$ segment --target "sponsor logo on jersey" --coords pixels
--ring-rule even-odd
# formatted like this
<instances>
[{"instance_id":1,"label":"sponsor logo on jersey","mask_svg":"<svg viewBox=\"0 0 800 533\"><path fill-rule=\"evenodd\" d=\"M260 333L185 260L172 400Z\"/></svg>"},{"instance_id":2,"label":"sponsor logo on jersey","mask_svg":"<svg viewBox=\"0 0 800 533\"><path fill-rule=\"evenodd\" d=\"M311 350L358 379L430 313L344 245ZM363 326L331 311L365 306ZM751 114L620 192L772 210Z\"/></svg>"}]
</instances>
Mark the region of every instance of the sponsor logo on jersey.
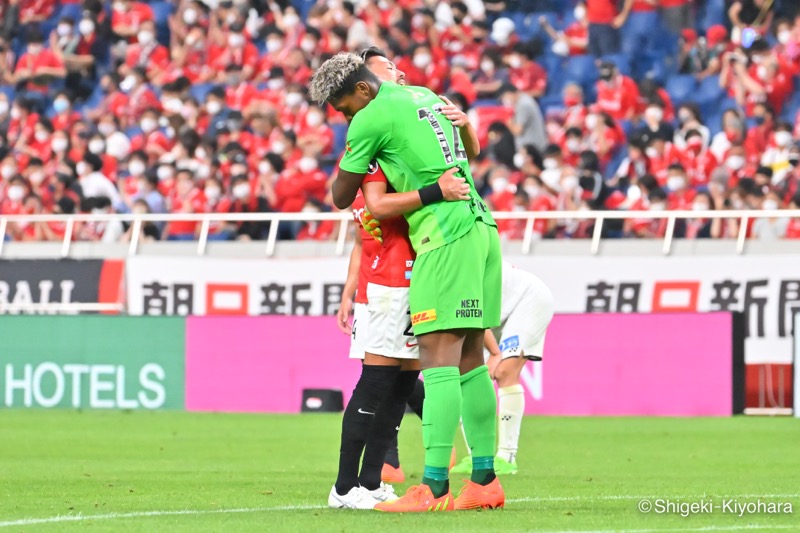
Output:
<instances>
[{"instance_id":1,"label":"sponsor logo on jersey","mask_svg":"<svg viewBox=\"0 0 800 533\"><path fill-rule=\"evenodd\" d=\"M432 309L424 311L412 315L411 319L412 325L415 325L428 322L435 321L437 318L437 314L435 309Z\"/></svg>"},{"instance_id":2,"label":"sponsor logo on jersey","mask_svg":"<svg viewBox=\"0 0 800 533\"><path fill-rule=\"evenodd\" d=\"M410 271L405 271L405 278L406 280L410 280L411 278L412 272Z\"/></svg>"},{"instance_id":3,"label":"sponsor logo on jersey","mask_svg":"<svg viewBox=\"0 0 800 533\"><path fill-rule=\"evenodd\" d=\"M482 318L483 314L479 299L462 299L460 309L456 310L455 318Z\"/></svg>"},{"instance_id":4,"label":"sponsor logo on jersey","mask_svg":"<svg viewBox=\"0 0 800 533\"><path fill-rule=\"evenodd\" d=\"M350 141L347 141L345 145L345 150L350 153L352 152L352 149Z\"/></svg>"},{"instance_id":5,"label":"sponsor logo on jersey","mask_svg":"<svg viewBox=\"0 0 800 533\"><path fill-rule=\"evenodd\" d=\"M406 260L406 268L412 268L413 266L414 261L412 260Z\"/></svg>"}]
</instances>

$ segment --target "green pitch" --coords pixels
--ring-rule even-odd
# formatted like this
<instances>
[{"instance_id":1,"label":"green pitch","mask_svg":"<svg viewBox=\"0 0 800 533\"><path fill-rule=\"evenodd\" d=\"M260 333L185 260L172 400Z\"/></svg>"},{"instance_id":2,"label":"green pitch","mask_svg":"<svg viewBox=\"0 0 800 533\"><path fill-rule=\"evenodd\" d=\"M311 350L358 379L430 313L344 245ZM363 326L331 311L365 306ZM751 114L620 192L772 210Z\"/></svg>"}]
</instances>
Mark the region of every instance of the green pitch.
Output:
<instances>
[{"instance_id":1,"label":"green pitch","mask_svg":"<svg viewBox=\"0 0 800 533\"><path fill-rule=\"evenodd\" d=\"M601 418L527 418L524 423L519 475L502 479L509 499L505 511L412 515L386 515L375 512L337 511L323 508L335 475L340 419L338 415L272 416L134 412L5 411L0 412L0 531L91 531L290 532L347 531L364 532L619 531L732 531L752 529L767 531L800 531L800 421L786 418L682 419ZM793 514L739 514L719 508L693 515L642 513L637 508L645 497L655 506L658 498L688 505L692 503L721 506L730 498L741 504L760 501L765 504L791 504ZM411 482L418 482L422 470L419 420L407 416L401 436L401 459Z\"/></svg>"}]
</instances>

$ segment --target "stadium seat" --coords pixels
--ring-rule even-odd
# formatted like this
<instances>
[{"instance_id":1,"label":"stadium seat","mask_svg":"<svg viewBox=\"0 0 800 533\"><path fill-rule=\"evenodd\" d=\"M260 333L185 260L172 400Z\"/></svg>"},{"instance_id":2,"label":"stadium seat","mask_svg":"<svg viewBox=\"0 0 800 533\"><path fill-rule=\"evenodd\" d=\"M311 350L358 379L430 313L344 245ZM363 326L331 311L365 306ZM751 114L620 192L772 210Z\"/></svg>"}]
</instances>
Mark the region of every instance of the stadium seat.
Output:
<instances>
[{"instance_id":1,"label":"stadium seat","mask_svg":"<svg viewBox=\"0 0 800 533\"><path fill-rule=\"evenodd\" d=\"M15 96L15 90L14 86L10 85L0 85L0 93L4 93L6 96L9 102L13 101L13 100Z\"/></svg>"},{"instance_id":2,"label":"stadium seat","mask_svg":"<svg viewBox=\"0 0 800 533\"><path fill-rule=\"evenodd\" d=\"M670 95L675 105L678 106L688 100L694 93L697 89L697 84L693 75L679 75L671 77L667 80L666 89Z\"/></svg>"},{"instance_id":3,"label":"stadium seat","mask_svg":"<svg viewBox=\"0 0 800 533\"><path fill-rule=\"evenodd\" d=\"M485 99L481 99L477 100L473 103L471 107L473 108L492 107L496 107L499 103L497 99L489 98Z\"/></svg>"},{"instance_id":4,"label":"stadium seat","mask_svg":"<svg viewBox=\"0 0 800 533\"><path fill-rule=\"evenodd\" d=\"M81 3L66 3L62 4L56 17L57 20L64 17L68 17L74 20L76 24L80 21L82 14L82 8Z\"/></svg>"},{"instance_id":5,"label":"stadium seat","mask_svg":"<svg viewBox=\"0 0 800 533\"><path fill-rule=\"evenodd\" d=\"M163 45L168 46L170 41L170 31L168 23L168 19L172 14L174 10L174 6L172 3L164 1L157 1L149 4L153 12L156 25L156 39Z\"/></svg>"},{"instance_id":6,"label":"stadium seat","mask_svg":"<svg viewBox=\"0 0 800 533\"><path fill-rule=\"evenodd\" d=\"M800 110L800 92L796 89L788 102L784 106L780 118L793 124L797 115Z\"/></svg>"},{"instance_id":7,"label":"stadium seat","mask_svg":"<svg viewBox=\"0 0 800 533\"><path fill-rule=\"evenodd\" d=\"M617 66L618 71L622 74L626 76L632 76L631 62L630 57L624 54L615 54L613 55L602 56L601 60L610 62Z\"/></svg>"},{"instance_id":8,"label":"stadium seat","mask_svg":"<svg viewBox=\"0 0 800 533\"><path fill-rule=\"evenodd\" d=\"M705 9L700 18L699 28L704 31L714 25L726 24L727 18L725 0L706 0L705 5Z\"/></svg>"},{"instance_id":9,"label":"stadium seat","mask_svg":"<svg viewBox=\"0 0 800 533\"><path fill-rule=\"evenodd\" d=\"M342 153L345 147L347 131L348 127L347 124L341 123L330 124L330 126L333 132L333 153L338 154Z\"/></svg>"},{"instance_id":10,"label":"stadium seat","mask_svg":"<svg viewBox=\"0 0 800 533\"><path fill-rule=\"evenodd\" d=\"M209 83L198 83L191 86L189 90L192 97L199 103L204 103L206 96L215 86L215 84Z\"/></svg>"},{"instance_id":11,"label":"stadium seat","mask_svg":"<svg viewBox=\"0 0 800 533\"><path fill-rule=\"evenodd\" d=\"M566 78L567 81L573 81L582 85L586 92L587 88L594 85L598 77L598 72L594 57L589 55L581 55L568 58L565 66Z\"/></svg>"},{"instance_id":12,"label":"stadium seat","mask_svg":"<svg viewBox=\"0 0 800 533\"><path fill-rule=\"evenodd\" d=\"M539 99L539 104L543 114L546 115L550 111L558 110L563 109L563 98L561 94L553 94L544 96Z\"/></svg>"}]
</instances>

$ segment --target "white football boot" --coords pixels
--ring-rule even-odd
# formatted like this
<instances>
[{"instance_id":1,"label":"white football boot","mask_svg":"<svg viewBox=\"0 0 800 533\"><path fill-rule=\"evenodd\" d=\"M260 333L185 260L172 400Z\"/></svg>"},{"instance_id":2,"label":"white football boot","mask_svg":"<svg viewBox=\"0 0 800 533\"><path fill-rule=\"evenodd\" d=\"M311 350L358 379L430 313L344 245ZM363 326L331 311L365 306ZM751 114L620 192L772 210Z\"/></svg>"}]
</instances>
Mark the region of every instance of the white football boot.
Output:
<instances>
[{"instance_id":1,"label":"white football boot","mask_svg":"<svg viewBox=\"0 0 800 533\"><path fill-rule=\"evenodd\" d=\"M339 495L334 485L330 492L328 500L328 506L332 508L370 510L381 500L376 500L366 488L359 486L354 487L345 495Z\"/></svg>"}]
</instances>

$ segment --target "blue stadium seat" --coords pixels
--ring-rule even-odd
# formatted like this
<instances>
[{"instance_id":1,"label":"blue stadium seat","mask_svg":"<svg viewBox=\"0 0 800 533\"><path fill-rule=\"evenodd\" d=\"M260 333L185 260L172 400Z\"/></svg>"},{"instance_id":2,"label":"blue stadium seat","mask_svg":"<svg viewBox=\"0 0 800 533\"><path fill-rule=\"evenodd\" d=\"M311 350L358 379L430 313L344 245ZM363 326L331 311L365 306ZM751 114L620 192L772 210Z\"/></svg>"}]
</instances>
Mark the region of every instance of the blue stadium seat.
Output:
<instances>
[{"instance_id":1,"label":"blue stadium seat","mask_svg":"<svg viewBox=\"0 0 800 533\"><path fill-rule=\"evenodd\" d=\"M70 4L62 4L55 19L66 17L72 18L76 24L80 21L82 13L82 8L81 3L74 3Z\"/></svg>"},{"instance_id":2,"label":"blue stadium seat","mask_svg":"<svg viewBox=\"0 0 800 533\"><path fill-rule=\"evenodd\" d=\"M498 100L489 98L487 99L483 99L477 100L473 103L472 108L488 107L493 107L499 105Z\"/></svg>"},{"instance_id":3,"label":"blue stadium seat","mask_svg":"<svg viewBox=\"0 0 800 533\"><path fill-rule=\"evenodd\" d=\"M692 99L693 94L697 89L697 84L693 75L679 75L671 77L667 80L666 89L670 95L675 105L678 106L688 100Z\"/></svg>"},{"instance_id":4,"label":"blue stadium seat","mask_svg":"<svg viewBox=\"0 0 800 533\"><path fill-rule=\"evenodd\" d=\"M348 127L347 124L337 123L330 126L334 134L333 139L333 153L336 154L342 153L345 147L347 131Z\"/></svg>"},{"instance_id":5,"label":"blue stadium seat","mask_svg":"<svg viewBox=\"0 0 800 533\"><path fill-rule=\"evenodd\" d=\"M202 104L205 100L206 96L216 85L212 83L198 83L192 85L189 90L190 94L197 102Z\"/></svg>"},{"instance_id":6,"label":"blue stadium seat","mask_svg":"<svg viewBox=\"0 0 800 533\"><path fill-rule=\"evenodd\" d=\"M632 76L631 62L630 57L624 54L615 54L613 55L608 55L601 58L603 61L607 61L612 63L617 66L619 72L626 76Z\"/></svg>"},{"instance_id":7,"label":"blue stadium seat","mask_svg":"<svg viewBox=\"0 0 800 533\"><path fill-rule=\"evenodd\" d=\"M157 1L149 4L153 12L156 26L156 37L160 44L168 46L170 41L170 32L168 23L168 19L174 11L174 6L172 3L164 1Z\"/></svg>"},{"instance_id":8,"label":"blue stadium seat","mask_svg":"<svg viewBox=\"0 0 800 533\"><path fill-rule=\"evenodd\" d=\"M597 67L595 63L595 58L590 55L581 55L568 58L565 67L566 79L581 84L585 90L596 82L598 75Z\"/></svg>"},{"instance_id":9,"label":"blue stadium seat","mask_svg":"<svg viewBox=\"0 0 800 533\"><path fill-rule=\"evenodd\" d=\"M15 96L15 90L14 86L10 85L0 85L0 93L4 93L6 96L9 102L13 101Z\"/></svg>"},{"instance_id":10,"label":"blue stadium seat","mask_svg":"<svg viewBox=\"0 0 800 533\"><path fill-rule=\"evenodd\" d=\"M699 28L703 31L714 25L725 24L727 18L725 0L706 0L705 5L705 11L701 16L699 22Z\"/></svg>"},{"instance_id":11,"label":"blue stadium seat","mask_svg":"<svg viewBox=\"0 0 800 533\"><path fill-rule=\"evenodd\" d=\"M552 94L539 98L539 104L543 114L546 116L549 111L554 111L559 110L564 108L563 99L561 94Z\"/></svg>"},{"instance_id":12,"label":"blue stadium seat","mask_svg":"<svg viewBox=\"0 0 800 533\"><path fill-rule=\"evenodd\" d=\"M800 110L800 92L796 86L793 94L789 101L784 105L780 118L785 121L789 122L793 124L797 115Z\"/></svg>"}]
</instances>

